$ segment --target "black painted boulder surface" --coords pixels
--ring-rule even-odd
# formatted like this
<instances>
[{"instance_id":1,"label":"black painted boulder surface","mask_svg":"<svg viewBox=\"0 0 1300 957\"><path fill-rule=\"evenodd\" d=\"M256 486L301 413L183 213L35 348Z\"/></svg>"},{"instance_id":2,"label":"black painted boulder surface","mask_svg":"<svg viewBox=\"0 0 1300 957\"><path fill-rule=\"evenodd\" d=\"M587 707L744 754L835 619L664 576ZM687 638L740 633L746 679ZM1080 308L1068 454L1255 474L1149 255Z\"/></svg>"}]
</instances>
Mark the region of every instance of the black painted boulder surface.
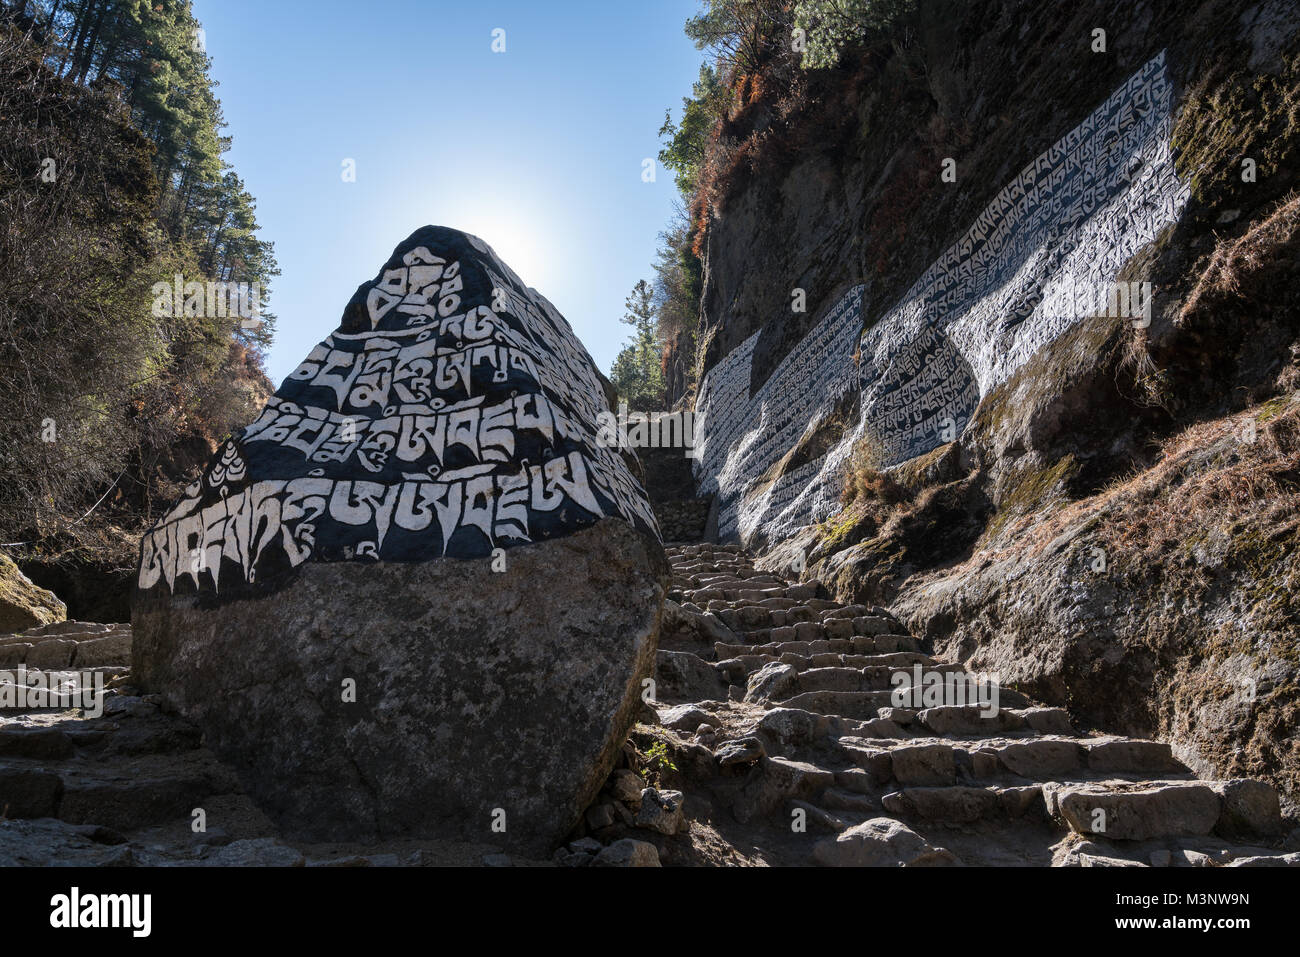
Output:
<instances>
[{"instance_id":1,"label":"black painted boulder surface","mask_svg":"<svg viewBox=\"0 0 1300 957\"><path fill-rule=\"evenodd\" d=\"M494 841L523 850L547 851L566 833L605 780L639 706L641 682L652 669L667 572L655 520L643 490L617 452L597 441L606 399L599 374L565 320L475 237L442 227L424 227L400 244L374 280L359 287L336 330L288 377L257 420L226 441L184 497L143 539L134 608L133 676L142 688L160 693L202 728L209 747L237 769L246 788L288 835L319 841L408 836Z\"/></svg>"}]
</instances>

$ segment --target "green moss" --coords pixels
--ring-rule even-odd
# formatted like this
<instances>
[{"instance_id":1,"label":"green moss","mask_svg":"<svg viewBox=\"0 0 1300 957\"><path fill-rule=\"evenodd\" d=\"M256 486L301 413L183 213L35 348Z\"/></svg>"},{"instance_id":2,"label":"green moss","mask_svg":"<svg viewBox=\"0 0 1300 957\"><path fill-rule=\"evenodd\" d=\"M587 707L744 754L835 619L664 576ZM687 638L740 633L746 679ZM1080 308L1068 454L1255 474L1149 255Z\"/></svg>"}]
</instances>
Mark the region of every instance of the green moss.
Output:
<instances>
[{"instance_id":1,"label":"green moss","mask_svg":"<svg viewBox=\"0 0 1300 957\"><path fill-rule=\"evenodd\" d=\"M1256 415L1256 423L1262 425L1276 418L1290 406L1295 397L1291 393L1263 402Z\"/></svg>"},{"instance_id":2,"label":"green moss","mask_svg":"<svg viewBox=\"0 0 1300 957\"><path fill-rule=\"evenodd\" d=\"M1239 71L1226 75L1211 71L1200 87L1189 94L1173 131L1172 142L1176 152L1175 164L1179 175L1189 182L1193 197L1210 210L1232 201L1233 196L1244 189L1255 191L1254 184L1242 184L1242 159L1254 159L1259 182L1295 164L1300 144L1300 57L1291 57L1279 76Z\"/></svg>"},{"instance_id":3,"label":"green moss","mask_svg":"<svg viewBox=\"0 0 1300 957\"><path fill-rule=\"evenodd\" d=\"M819 551L823 554L832 554L847 546L850 538L866 518L864 511L861 507L854 505L845 508L839 513L821 522L818 529Z\"/></svg>"},{"instance_id":4,"label":"green moss","mask_svg":"<svg viewBox=\"0 0 1300 957\"><path fill-rule=\"evenodd\" d=\"M892 470L894 477L898 483L912 491L916 491L928 484L927 471L940 464L943 458L953 450L955 443L949 443L940 446L924 454L901 464Z\"/></svg>"},{"instance_id":5,"label":"green moss","mask_svg":"<svg viewBox=\"0 0 1300 957\"><path fill-rule=\"evenodd\" d=\"M1198 527L1187 534L1180 543L1180 553L1189 558L1200 548L1209 542L1209 531L1203 527Z\"/></svg>"},{"instance_id":6,"label":"green moss","mask_svg":"<svg viewBox=\"0 0 1300 957\"><path fill-rule=\"evenodd\" d=\"M976 412L974 428L987 435L995 434L1004 428L1009 417L1026 409L1038 408L1053 397L1063 394L1080 375L1097 367L1105 355L1119 343L1118 331L1123 327L1113 317L1095 316L1083 319L1062 335L1048 348L1041 350L1032 357L1009 379L990 392L980 404Z\"/></svg>"},{"instance_id":7,"label":"green moss","mask_svg":"<svg viewBox=\"0 0 1300 957\"><path fill-rule=\"evenodd\" d=\"M1259 631L1260 626L1285 634L1294 633L1300 617L1300 606L1297 602L1298 573L1295 557L1300 549L1300 529L1292 529L1284 535L1269 534L1254 524L1248 524L1233 538L1230 562L1248 572L1242 594L1249 606L1249 614ZM1300 646L1293 640L1273 644L1270 654L1300 664Z\"/></svg>"},{"instance_id":8,"label":"green moss","mask_svg":"<svg viewBox=\"0 0 1300 957\"><path fill-rule=\"evenodd\" d=\"M1022 471L1003 489L997 511L990 520L986 528L984 539L988 540L997 537L1011 519L1043 508L1058 491L1062 490L1080 469L1073 454L1067 454L1048 467L1037 469L1030 468Z\"/></svg>"}]
</instances>

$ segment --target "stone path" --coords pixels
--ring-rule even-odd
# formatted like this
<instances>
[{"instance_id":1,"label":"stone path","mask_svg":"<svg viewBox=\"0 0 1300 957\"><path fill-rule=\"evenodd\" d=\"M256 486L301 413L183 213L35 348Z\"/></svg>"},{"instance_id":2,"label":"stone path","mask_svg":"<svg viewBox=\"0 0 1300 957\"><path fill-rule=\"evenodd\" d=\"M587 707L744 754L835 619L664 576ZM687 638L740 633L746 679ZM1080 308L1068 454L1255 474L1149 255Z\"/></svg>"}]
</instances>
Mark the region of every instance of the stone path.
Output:
<instances>
[{"instance_id":1,"label":"stone path","mask_svg":"<svg viewBox=\"0 0 1300 957\"><path fill-rule=\"evenodd\" d=\"M74 621L61 621L10 634L0 634L0 669L14 668L20 664L41 670L74 668L82 670L114 666L129 666L131 654L131 624L108 624Z\"/></svg>"},{"instance_id":2,"label":"stone path","mask_svg":"<svg viewBox=\"0 0 1300 957\"><path fill-rule=\"evenodd\" d=\"M572 865L765 864L1199 866L1300 865L1300 832L1281 817L1276 793L1261 781L1200 781L1164 744L1074 729L1066 713L1000 688L997 713L982 714L980 705L897 706L892 699L894 674L966 674L961 666L935 661L884 608L845 605L821 598L817 582L791 583L758 569L737 547L678 544L667 549L675 576L660 640L653 697L609 781L555 861ZM111 691L98 718L75 709L9 710L0 715L0 864L531 864L481 845L413 841L373 846L286 842L243 793L235 776L203 747L197 729L163 710L160 698L135 693L124 660L130 628L64 622L0 640L0 653L11 666L83 667L102 672ZM205 830L194 830L194 811L203 810Z\"/></svg>"},{"instance_id":3,"label":"stone path","mask_svg":"<svg viewBox=\"0 0 1300 957\"><path fill-rule=\"evenodd\" d=\"M671 781L683 794L694 843L729 842L750 863L1083 865L1088 866L1300 864L1295 835L1287 841L1277 795L1270 785L1250 779L1201 780L1175 758L1167 744L1075 729L1064 709L1041 706L1008 688L1000 688L997 712L976 705L896 706L892 681L896 672L966 675L964 668L930 658L885 608L845 605L819 597L818 583L791 583L761 570L737 547L696 544L668 548L674 575L657 667L657 716L679 772Z\"/></svg>"}]
</instances>

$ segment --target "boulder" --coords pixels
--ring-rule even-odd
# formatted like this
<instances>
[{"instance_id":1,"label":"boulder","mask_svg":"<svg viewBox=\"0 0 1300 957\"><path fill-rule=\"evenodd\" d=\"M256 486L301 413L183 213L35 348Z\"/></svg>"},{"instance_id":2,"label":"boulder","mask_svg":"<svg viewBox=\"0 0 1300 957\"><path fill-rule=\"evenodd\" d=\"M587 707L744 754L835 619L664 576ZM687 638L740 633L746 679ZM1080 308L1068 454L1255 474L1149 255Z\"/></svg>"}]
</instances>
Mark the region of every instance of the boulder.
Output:
<instances>
[{"instance_id":1,"label":"boulder","mask_svg":"<svg viewBox=\"0 0 1300 957\"><path fill-rule=\"evenodd\" d=\"M656 831L669 836L676 834L686 826L683 811L683 794L679 791L667 790L661 791L654 788L645 788L642 792L636 820L637 827Z\"/></svg>"},{"instance_id":2,"label":"boulder","mask_svg":"<svg viewBox=\"0 0 1300 957\"><path fill-rule=\"evenodd\" d=\"M717 762L720 767L743 766L750 765L766 756L765 746L759 738L751 736L741 738L726 742L716 751L715 756Z\"/></svg>"},{"instance_id":3,"label":"boulder","mask_svg":"<svg viewBox=\"0 0 1300 957\"><path fill-rule=\"evenodd\" d=\"M726 690L714 664L688 652L659 651L655 671L655 694L658 701L674 700L703 701L724 699Z\"/></svg>"},{"instance_id":4,"label":"boulder","mask_svg":"<svg viewBox=\"0 0 1300 957\"><path fill-rule=\"evenodd\" d=\"M799 674L793 666L777 662L770 662L754 673L748 676L745 701L750 702L772 701L787 697L795 693L799 685Z\"/></svg>"},{"instance_id":5,"label":"boulder","mask_svg":"<svg viewBox=\"0 0 1300 957\"><path fill-rule=\"evenodd\" d=\"M875 818L848 829L834 837L825 838L814 845L813 858L821 866L844 867L950 866L959 863L956 857L948 850L930 845L922 837L900 822L887 818Z\"/></svg>"},{"instance_id":6,"label":"boulder","mask_svg":"<svg viewBox=\"0 0 1300 957\"><path fill-rule=\"evenodd\" d=\"M618 800L634 809L639 807L641 799L641 793L645 786L644 779L637 773L629 769L616 769L610 779L609 784L612 795Z\"/></svg>"},{"instance_id":7,"label":"boulder","mask_svg":"<svg viewBox=\"0 0 1300 957\"><path fill-rule=\"evenodd\" d=\"M594 866L633 867L661 867L658 849L653 844L633 839L622 839L612 843L599 852L591 863Z\"/></svg>"},{"instance_id":8,"label":"boulder","mask_svg":"<svg viewBox=\"0 0 1300 957\"><path fill-rule=\"evenodd\" d=\"M601 377L564 319L477 239L443 227L425 227L400 244L374 280L359 287L336 330L287 378L255 422L232 435L180 501L143 539L133 614L133 682L164 697L202 729L208 747L237 770L248 792L291 838L331 841L423 837L478 841L549 856L605 783L641 703L642 681L651 674L669 573L646 494L604 429L613 421Z\"/></svg>"},{"instance_id":9,"label":"boulder","mask_svg":"<svg viewBox=\"0 0 1300 957\"><path fill-rule=\"evenodd\" d=\"M687 704L667 708L658 714L659 723L664 727L673 730L687 732L693 732L701 725L716 727L721 724L720 720L714 715L695 705Z\"/></svg>"},{"instance_id":10,"label":"boulder","mask_svg":"<svg viewBox=\"0 0 1300 957\"><path fill-rule=\"evenodd\" d=\"M16 632L39 626L62 621L67 617L67 606L51 592L34 584L7 555L0 553L0 633Z\"/></svg>"}]
</instances>

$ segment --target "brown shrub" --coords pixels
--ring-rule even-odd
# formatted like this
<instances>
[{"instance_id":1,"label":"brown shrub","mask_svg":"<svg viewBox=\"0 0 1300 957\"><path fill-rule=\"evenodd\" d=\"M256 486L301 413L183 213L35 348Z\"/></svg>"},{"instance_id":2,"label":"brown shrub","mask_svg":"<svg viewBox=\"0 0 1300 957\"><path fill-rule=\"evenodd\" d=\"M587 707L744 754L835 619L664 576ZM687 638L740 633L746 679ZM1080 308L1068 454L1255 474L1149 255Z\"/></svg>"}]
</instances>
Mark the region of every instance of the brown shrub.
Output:
<instances>
[{"instance_id":1,"label":"brown shrub","mask_svg":"<svg viewBox=\"0 0 1300 957\"><path fill-rule=\"evenodd\" d=\"M908 501L912 494L890 474L877 468L878 454L869 443L863 442L856 447L846 467L840 501L843 506L849 507L860 501L875 502L891 507Z\"/></svg>"}]
</instances>

